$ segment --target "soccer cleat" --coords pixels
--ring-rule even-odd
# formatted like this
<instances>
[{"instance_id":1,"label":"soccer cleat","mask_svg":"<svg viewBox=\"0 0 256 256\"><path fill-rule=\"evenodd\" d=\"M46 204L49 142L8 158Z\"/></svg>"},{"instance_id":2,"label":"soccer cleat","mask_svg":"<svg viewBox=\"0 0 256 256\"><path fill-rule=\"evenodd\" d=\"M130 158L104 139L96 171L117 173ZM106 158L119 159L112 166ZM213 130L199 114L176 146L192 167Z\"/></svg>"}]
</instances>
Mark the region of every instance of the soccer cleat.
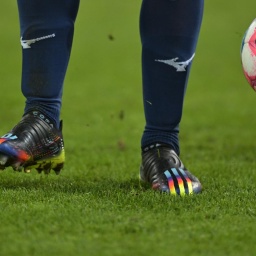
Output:
<instances>
[{"instance_id":1,"label":"soccer cleat","mask_svg":"<svg viewBox=\"0 0 256 256\"><path fill-rule=\"evenodd\" d=\"M202 186L199 180L187 170L178 156L173 149L172 149L167 145L160 144L156 144L151 146L144 149L142 153L142 162L140 170L140 176L141 180L147 182L151 184L153 190L157 190L161 192L165 192L174 195L187 195L199 193L202 191Z\"/></svg>"},{"instance_id":2,"label":"soccer cleat","mask_svg":"<svg viewBox=\"0 0 256 256\"><path fill-rule=\"evenodd\" d=\"M38 111L32 111L25 115L22 119L11 131L0 138L0 170L4 170L5 168L10 166L16 171L30 172L31 169L36 169L39 173L43 172L47 174L53 169L57 175L59 174L64 164L65 158L64 145L62 133L62 123L60 123L60 130L56 129L48 118Z\"/></svg>"}]
</instances>

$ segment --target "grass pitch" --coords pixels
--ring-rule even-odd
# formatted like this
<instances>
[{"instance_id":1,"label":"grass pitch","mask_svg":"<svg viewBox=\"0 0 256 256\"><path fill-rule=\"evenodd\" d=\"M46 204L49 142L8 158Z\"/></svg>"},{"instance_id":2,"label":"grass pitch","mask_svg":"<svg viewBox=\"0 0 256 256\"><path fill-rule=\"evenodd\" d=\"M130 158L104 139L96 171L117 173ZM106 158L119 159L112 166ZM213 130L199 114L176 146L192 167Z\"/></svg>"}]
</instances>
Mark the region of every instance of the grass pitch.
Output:
<instances>
[{"instance_id":1,"label":"grass pitch","mask_svg":"<svg viewBox=\"0 0 256 256\"><path fill-rule=\"evenodd\" d=\"M139 183L138 176L140 161L140 139L144 124L141 89L140 58L140 43L138 25L140 1L89 1L82 1L77 21L73 51L65 84L62 115L64 122L64 134L67 159L65 168L60 176L16 173L9 169L0 174L0 255L173 255L254 255L256 235L256 192L255 129L256 125L255 112L256 95L243 77L239 53L242 36L255 16L253 8L241 6L240 2L206 1L203 24L187 92L181 129L181 157L190 170L203 182L204 190L201 195L186 197L172 197L155 193ZM1 5L1 65L0 74L2 95L0 105L2 110L0 131L3 135L19 120L23 110L24 100L19 90L21 58L16 2L4 1ZM247 0L247 6L255 6L253 0Z\"/></svg>"}]
</instances>

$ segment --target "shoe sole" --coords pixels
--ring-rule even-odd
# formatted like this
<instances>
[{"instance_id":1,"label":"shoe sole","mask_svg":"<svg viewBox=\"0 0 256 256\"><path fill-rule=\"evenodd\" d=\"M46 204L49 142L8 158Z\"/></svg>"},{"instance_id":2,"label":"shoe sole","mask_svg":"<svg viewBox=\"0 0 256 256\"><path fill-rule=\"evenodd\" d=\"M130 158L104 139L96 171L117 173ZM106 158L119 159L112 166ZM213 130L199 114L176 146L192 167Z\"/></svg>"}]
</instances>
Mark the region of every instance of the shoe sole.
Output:
<instances>
[{"instance_id":1,"label":"shoe sole","mask_svg":"<svg viewBox=\"0 0 256 256\"><path fill-rule=\"evenodd\" d=\"M14 171L16 171L21 172L22 170L26 173L30 173L32 169L36 169L39 174L43 172L48 175L52 169L55 172L57 176L63 168L65 159L65 153L64 149L63 149L60 154L49 158L42 159L35 161L31 161L29 160L24 162L18 161L14 162L6 167L6 164L11 157L10 156L2 155L0 157L0 170L4 170L7 167L12 167Z\"/></svg>"}]
</instances>

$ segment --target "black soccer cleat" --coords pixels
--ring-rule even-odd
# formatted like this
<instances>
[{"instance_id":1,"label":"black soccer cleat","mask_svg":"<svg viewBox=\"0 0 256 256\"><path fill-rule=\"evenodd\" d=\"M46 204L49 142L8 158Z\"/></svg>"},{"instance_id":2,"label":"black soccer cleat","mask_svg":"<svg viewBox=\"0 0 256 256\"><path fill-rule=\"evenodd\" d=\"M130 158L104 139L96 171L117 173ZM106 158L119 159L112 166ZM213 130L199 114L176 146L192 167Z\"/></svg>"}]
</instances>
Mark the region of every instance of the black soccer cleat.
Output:
<instances>
[{"instance_id":1,"label":"black soccer cleat","mask_svg":"<svg viewBox=\"0 0 256 256\"><path fill-rule=\"evenodd\" d=\"M170 146L161 144L156 144L144 149L142 153L142 162L140 170L140 176L141 180L147 182L151 184L153 190L157 190L161 192L165 192L174 195L187 195L200 193L202 190L202 186L199 180L187 170L178 156L173 149L170 148Z\"/></svg>"},{"instance_id":2,"label":"black soccer cleat","mask_svg":"<svg viewBox=\"0 0 256 256\"><path fill-rule=\"evenodd\" d=\"M63 167L65 159L64 145L62 133L62 122L60 125L60 130L56 129L48 118L38 111L32 111L25 115L21 120L11 131L0 138L0 170L4 170L5 168L10 166L16 171L30 172L32 168L36 168L39 173L43 172L47 174L53 169L57 175Z\"/></svg>"}]
</instances>

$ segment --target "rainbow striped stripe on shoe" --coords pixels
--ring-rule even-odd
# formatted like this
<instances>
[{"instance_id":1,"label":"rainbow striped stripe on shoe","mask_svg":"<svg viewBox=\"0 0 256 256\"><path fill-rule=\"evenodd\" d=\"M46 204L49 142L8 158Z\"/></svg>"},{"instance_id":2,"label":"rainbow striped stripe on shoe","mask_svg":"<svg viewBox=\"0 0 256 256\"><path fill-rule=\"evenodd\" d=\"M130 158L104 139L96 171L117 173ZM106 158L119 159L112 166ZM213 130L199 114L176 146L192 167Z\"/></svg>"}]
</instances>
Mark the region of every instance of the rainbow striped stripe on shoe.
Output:
<instances>
[{"instance_id":1,"label":"rainbow striped stripe on shoe","mask_svg":"<svg viewBox=\"0 0 256 256\"><path fill-rule=\"evenodd\" d=\"M0 138L0 169L3 170L7 167L11 167L16 171L23 171L28 172L32 169L36 169L39 173L43 172L47 174L53 169L58 175L64 165L65 157L64 145L62 133L62 122L60 125L60 129L55 128L49 119L44 115L38 111L31 111L23 117L21 121L9 132Z\"/></svg>"}]
</instances>

